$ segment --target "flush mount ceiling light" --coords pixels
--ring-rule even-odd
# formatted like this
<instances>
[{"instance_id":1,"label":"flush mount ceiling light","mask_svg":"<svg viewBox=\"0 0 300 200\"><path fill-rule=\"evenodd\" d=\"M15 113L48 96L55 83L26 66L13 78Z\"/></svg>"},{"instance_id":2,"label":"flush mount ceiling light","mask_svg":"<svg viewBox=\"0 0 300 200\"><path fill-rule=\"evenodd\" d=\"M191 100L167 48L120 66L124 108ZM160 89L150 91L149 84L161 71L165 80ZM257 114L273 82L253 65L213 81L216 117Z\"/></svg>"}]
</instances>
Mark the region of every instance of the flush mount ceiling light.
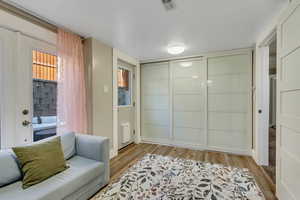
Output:
<instances>
[{"instance_id":1,"label":"flush mount ceiling light","mask_svg":"<svg viewBox=\"0 0 300 200\"><path fill-rule=\"evenodd\" d=\"M167 50L169 54L176 55L183 53L185 50L185 46L181 44L175 44L177 45L172 45L168 46Z\"/></svg>"},{"instance_id":2,"label":"flush mount ceiling light","mask_svg":"<svg viewBox=\"0 0 300 200\"><path fill-rule=\"evenodd\" d=\"M190 67L192 66L192 62L181 62L180 65L185 68Z\"/></svg>"}]
</instances>

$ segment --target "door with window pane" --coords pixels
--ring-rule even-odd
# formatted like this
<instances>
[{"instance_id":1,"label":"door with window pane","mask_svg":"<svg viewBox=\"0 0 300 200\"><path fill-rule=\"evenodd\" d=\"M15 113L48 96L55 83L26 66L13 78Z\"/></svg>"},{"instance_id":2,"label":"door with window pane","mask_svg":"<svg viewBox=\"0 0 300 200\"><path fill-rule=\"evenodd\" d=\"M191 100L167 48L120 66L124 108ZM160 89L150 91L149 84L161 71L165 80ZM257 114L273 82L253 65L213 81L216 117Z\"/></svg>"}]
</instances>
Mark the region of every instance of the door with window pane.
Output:
<instances>
[{"instance_id":1,"label":"door with window pane","mask_svg":"<svg viewBox=\"0 0 300 200\"><path fill-rule=\"evenodd\" d=\"M55 55L56 51L56 47L44 42L22 35L21 34L19 42L20 48L18 58L19 63L16 74L18 82L16 87L18 98L18 103L16 116L17 120L16 125L17 127L16 132L19 139L23 140L22 143L29 143L53 136L56 134L56 128L57 122L56 117L57 73L57 58Z\"/></svg>"},{"instance_id":2,"label":"door with window pane","mask_svg":"<svg viewBox=\"0 0 300 200\"><path fill-rule=\"evenodd\" d=\"M118 132L119 136L118 147L120 149L124 147L133 142L134 138L135 130L135 77L135 68L136 67L120 60L118 62L118 127L119 125Z\"/></svg>"},{"instance_id":3,"label":"door with window pane","mask_svg":"<svg viewBox=\"0 0 300 200\"><path fill-rule=\"evenodd\" d=\"M200 59L198 60L190 60L171 62L172 78L172 83L173 89L172 93L173 105L173 140L182 143L188 144L205 145L206 143L206 135L205 131L206 123L206 117L205 113L206 107L206 64L205 60Z\"/></svg>"},{"instance_id":4,"label":"door with window pane","mask_svg":"<svg viewBox=\"0 0 300 200\"><path fill-rule=\"evenodd\" d=\"M3 72L4 76L1 83L3 97L1 97L1 117L4 117L1 120L1 148L8 148L15 146L27 144L35 140L33 132L36 124L40 123L39 120L34 120L35 113L34 109L33 84L33 78L42 82L43 76L34 76L35 71L41 75L43 75L42 71L37 65L45 64L45 59L39 61L35 61L34 58L35 51L46 52L54 56L56 49L56 47L45 42L23 35L23 34L3 29L0 29L0 42L4 47L1 54L1 60L4 64ZM40 96L35 104L41 104L42 100ZM37 87L42 88L38 83ZM44 126L39 128L46 128Z\"/></svg>"}]
</instances>

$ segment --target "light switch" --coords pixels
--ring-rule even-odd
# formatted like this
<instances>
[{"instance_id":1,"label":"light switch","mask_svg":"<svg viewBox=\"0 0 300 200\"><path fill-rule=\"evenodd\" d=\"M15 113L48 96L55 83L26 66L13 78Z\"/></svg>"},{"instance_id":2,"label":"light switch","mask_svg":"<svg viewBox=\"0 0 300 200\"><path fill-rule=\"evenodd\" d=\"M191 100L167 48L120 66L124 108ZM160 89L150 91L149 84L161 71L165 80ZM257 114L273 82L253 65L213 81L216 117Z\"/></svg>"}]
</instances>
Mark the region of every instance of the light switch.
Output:
<instances>
[{"instance_id":1,"label":"light switch","mask_svg":"<svg viewBox=\"0 0 300 200\"><path fill-rule=\"evenodd\" d=\"M109 87L106 85L104 85L104 93L108 93L109 91Z\"/></svg>"}]
</instances>

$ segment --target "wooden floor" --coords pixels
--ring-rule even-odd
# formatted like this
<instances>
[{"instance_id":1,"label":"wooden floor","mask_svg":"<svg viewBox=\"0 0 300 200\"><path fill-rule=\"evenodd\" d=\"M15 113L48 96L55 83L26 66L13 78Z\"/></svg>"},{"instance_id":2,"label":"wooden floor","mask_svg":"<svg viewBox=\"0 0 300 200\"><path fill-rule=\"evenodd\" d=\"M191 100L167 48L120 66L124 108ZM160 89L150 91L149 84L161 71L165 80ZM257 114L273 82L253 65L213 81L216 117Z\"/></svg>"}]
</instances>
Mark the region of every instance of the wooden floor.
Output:
<instances>
[{"instance_id":1,"label":"wooden floor","mask_svg":"<svg viewBox=\"0 0 300 200\"><path fill-rule=\"evenodd\" d=\"M207 162L214 163L222 164L228 166L232 166L236 167L247 168L251 171L264 194L267 200L277 200L274 194L275 187L259 165L257 165L251 157L247 156L234 155L220 152L214 152L193 150L182 148L167 146L158 145L152 144L132 144L119 151L119 155L111 160L111 182L116 181L127 169L133 165L146 154L149 153L182 158L190 159Z\"/></svg>"}]
</instances>

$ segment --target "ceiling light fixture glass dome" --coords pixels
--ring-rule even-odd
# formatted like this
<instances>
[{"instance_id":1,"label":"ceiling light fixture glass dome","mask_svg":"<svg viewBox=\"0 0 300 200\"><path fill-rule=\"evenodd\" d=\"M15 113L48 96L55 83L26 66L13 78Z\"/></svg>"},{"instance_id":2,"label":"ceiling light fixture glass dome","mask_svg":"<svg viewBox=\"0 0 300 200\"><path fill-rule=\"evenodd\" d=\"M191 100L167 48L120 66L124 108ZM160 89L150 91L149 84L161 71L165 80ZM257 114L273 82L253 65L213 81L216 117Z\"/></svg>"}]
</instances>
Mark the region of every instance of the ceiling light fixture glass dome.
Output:
<instances>
[{"instance_id":1,"label":"ceiling light fixture glass dome","mask_svg":"<svg viewBox=\"0 0 300 200\"><path fill-rule=\"evenodd\" d=\"M169 45L167 49L168 53L173 55L177 55L183 53L185 50L185 46L182 44L176 44L172 45Z\"/></svg>"}]
</instances>

